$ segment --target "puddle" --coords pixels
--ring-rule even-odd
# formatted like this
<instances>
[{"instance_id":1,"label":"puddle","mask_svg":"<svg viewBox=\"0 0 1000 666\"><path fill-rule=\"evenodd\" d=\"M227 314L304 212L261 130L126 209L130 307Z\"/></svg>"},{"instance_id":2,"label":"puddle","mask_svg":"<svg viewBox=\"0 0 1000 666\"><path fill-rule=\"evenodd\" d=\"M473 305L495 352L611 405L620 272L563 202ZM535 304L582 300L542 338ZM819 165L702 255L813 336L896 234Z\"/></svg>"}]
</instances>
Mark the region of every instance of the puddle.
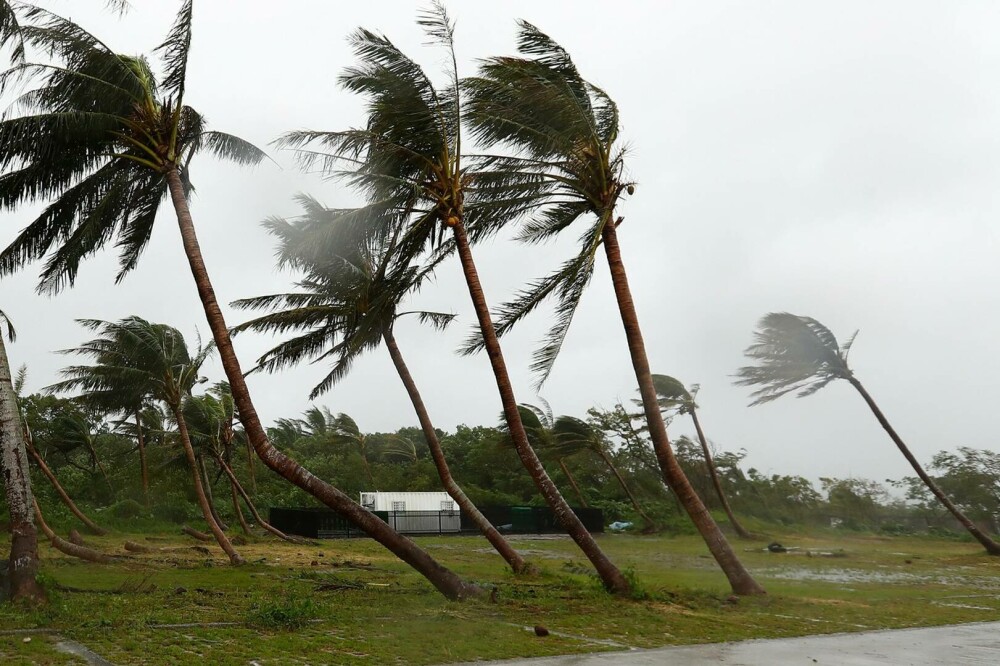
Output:
<instances>
[{"instance_id":1,"label":"puddle","mask_svg":"<svg viewBox=\"0 0 1000 666\"><path fill-rule=\"evenodd\" d=\"M871 583L911 585L918 584L935 584L959 587L974 587L982 589L1000 589L1000 579L987 577L937 574L921 574L891 571L877 571L842 568L816 569L794 568L772 568L757 569L759 576L784 580L825 582L846 584Z\"/></svg>"}]
</instances>

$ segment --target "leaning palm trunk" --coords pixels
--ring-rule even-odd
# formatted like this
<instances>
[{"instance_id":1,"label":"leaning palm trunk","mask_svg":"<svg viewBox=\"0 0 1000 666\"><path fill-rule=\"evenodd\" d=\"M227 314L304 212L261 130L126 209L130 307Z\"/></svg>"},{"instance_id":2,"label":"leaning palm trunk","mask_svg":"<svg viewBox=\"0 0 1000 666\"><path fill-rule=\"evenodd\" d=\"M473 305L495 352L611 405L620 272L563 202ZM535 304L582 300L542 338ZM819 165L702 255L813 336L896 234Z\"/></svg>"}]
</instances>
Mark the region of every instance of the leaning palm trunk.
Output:
<instances>
[{"instance_id":1,"label":"leaning palm trunk","mask_svg":"<svg viewBox=\"0 0 1000 666\"><path fill-rule=\"evenodd\" d=\"M720 503L728 518L734 530L740 538L747 539L752 538L752 534L743 527L732 510L722 486L707 439L704 434L695 409L691 408L690 412L703 452L710 478Z\"/></svg>"},{"instance_id":2,"label":"leaning palm trunk","mask_svg":"<svg viewBox=\"0 0 1000 666\"><path fill-rule=\"evenodd\" d=\"M58 536L46 523L37 501L33 497L34 514L40 528L55 549L67 555L92 562L106 564L114 562L114 558L83 545L73 543Z\"/></svg>"},{"instance_id":3,"label":"leaning palm trunk","mask_svg":"<svg viewBox=\"0 0 1000 666\"><path fill-rule=\"evenodd\" d=\"M135 418L138 450L140 458L141 478L144 501L147 508L150 506L149 489L149 479L148 466L145 447L145 435L143 430L139 409L135 413Z\"/></svg>"},{"instance_id":4,"label":"leaning palm trunk","mask_svg":"<svg viewBox=\"0 0 1000 666\"><path fill-rule=\"evenodd\" d=\"M285 541L296 543L305 543L308 541L300 537L287 535L273 526L263 519L249 496L238 480L231 468L225 462L219 455L216 460L230 480L233 488L243 500L254 518L261 527L275 536Z\"/></svg>"},{"instance_id":5,"label":"leaning palm trunk","mask_svg":"<svg viewBox=\"0 0 1000 666\"><path fill-rule=\"evenodd\" d=\"M176 167L165 173L175 210L186 255L237 407L248 438L256 453L269 468L339 513L426 577L448 599L457 599L480 594L479 588L464 581L453 572L440 564L414 543L391 528L382 520L353 501L340 490L321 480L271 444L256 412L203 259L181 179Z\"/></svg>"},{"instance_id":6,"label":"leaning palm trunk","mask_svg":"<svg viewBox=\"0 0 1000 666\"><path fill-rule=\"evenodd\" d=\"M575 494L583 507L590 507L586 499L565 462L565 458L559 457L558 462L560 468L573 489Z\"/></svg>"},{"instance_id":7,"label":"leaning palm trunk","mask_svg":"<svg viewBox=\"0 0 1000 666\"><path fill-rule=\"evenodd\" d=\"M382 335L396 369L413 405L439 476L445 489L465 514L477 527L494 548L510 566L514 573L520 573L528 570L529 566L522 556L515 550L466 495L452 476L435 430L417 387L402 356L391 330L387 330Z\"/></svg>"},{"instance_id":8,"label":"leaning palm trunk","mask_svg":"<svg viewBox=\"0 0 1000 666\"><path fill-rule=\"evenodd\" d=\"M256 469L254 451L251 444L247 438L246 443L247 460L249 477L251 482L251 489L256 495L257 489L255 467Z\"/></svg>"},{"instance_id":9,"label":"leaning palm trunk","mask_svg":"<svg viewBox=\"0 0 1000 666\"><path fill-rule=\"evenodd\" d=\"M78 507L61 485L57 478L29 440L27 440L26 447L28 452L34 460L45 477L56 491L61 500L80 521L95 535L104 535L109 532L98 525L78 508Z\"/></svg>"},{"instance_id":10,"label":"leaning palm trunk","mask_svg":"<svg viewBox=\"0 0 1000 666\"><path fill-rule=\"evenodd\" d=\"M620 472L613 462L611 458L605 450L601 448L598 453L604 463L614 475L636 511L644 521L647 529L653 529L655 524L654 522L643 509L629 486Z\"/></svg>"},{"instance_id":11,"label":"leaning palm trunk","mask_svg":"<svg viewBox=\"0 0 1000 666\"><path fill-rule=\"evenodd\" d=\"M201 473L191 441L185 418L179 406L170 405L177 423L181 442L192 476L196 497L204 518L219 545L229 558L232 564L237 565L243 564L244 560L235 549L216 520L201 480Z\"/></svg>"},{"instance_id":12,"label":"leaning palm trunk","mask_svg":"<svg viewBox=\"0 0 1000 666\"><path fill-rule=\"evenodd\" d=\"M711 553L727 577L734 593L742 595L763 594L764 590L754 579L739 559L682 470L669 443L650 369L616 234L615 224L610 217L603 227L602 238L610 269L612 281L622 320L651 438L656 456L666 482L672 490L705 541Z\"/></svg>"},{"instance_id":13,"label":"leaning palm trunk","mask_svg":"<svg viewBox=\"0 0 1000 666\"><path fill-rule=\"evenodd\" d=\"M241 528L245 535L249 536L251 531L240 506L239 499L240 499L236 489L236 485L230 479L230 491L231 499L235 514L237 518Z\"/></svg>"},{"instance_id":14,"label":"leaning palm trunk","mask_svg":"<svg viewBox=\"0 0 1000 666\"><path fill-rule=\"evenodd\" d=\"M847 379L863 398L883 428L910 464L918 476L939 501L987 551L991 555L1000 555L1000 545L981 530L966 516L960 511L922 467L896 432L868 392L856 378L850 375Z\"/></svg>"},{"instance_id":15,"label":"leaning palm trunk","mask_svg":"<svg viewBox=\"0 0 1000 666\"><path fill-rule=\"evenodd\" d=\"M606 590L623 595L630 593L630 585L621 572L602 551L594 538L572 510L546 472L527 438L497 335L490 314L489 308L481 285L464 224L460 219L452 227L465 278L479 323L485 349L492 365L511 439L521 460L541 494L554 513L556 518L594 566Z\"/></svg>"},{"instance_id":16,"label":"leaning palm trunk","mask_svg":"<svg viewBox=\"0 0 1000 666\"><path fill-rule=\"evenodd\" d=\"M8 567L11 599L44 599L44 593L36 578L38 567L37 533L32 514L33 499L22 425L13 387L10 367L2 332L0 332L0 471L2 475L10 519L11 545Z\"/></svg>"},{"instance_id":17,"label":"leaning palm trunk","mask_svg":"<svg viewBox=\"0 0 1000 666\"><path fill-rule=\"evenodd\" d=\"M202 476L202 480L205 493L211 513L215 521L222 531L226 531L229 529L228 525L222 520L215 505L211 479L204 461L204 459L201 455L197 455L196 457L199 470Z\"/></svg>"}]
</instances>

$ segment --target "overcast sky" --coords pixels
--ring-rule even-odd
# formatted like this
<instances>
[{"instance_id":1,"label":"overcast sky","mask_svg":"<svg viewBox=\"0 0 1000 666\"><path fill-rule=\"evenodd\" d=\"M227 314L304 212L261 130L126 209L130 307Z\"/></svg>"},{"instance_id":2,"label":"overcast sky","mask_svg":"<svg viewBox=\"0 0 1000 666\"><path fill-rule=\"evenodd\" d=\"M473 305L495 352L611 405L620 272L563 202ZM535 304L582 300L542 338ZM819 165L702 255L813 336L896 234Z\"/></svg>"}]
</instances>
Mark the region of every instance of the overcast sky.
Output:
<instances>
[{"instance_id":1,"label":"overcast sky","mask_svg":"<svg viewBox=\"0 0 1000 666\"><path fill-rule=\"evenodd\" d=\"M458 23L458 51L462 73L473 74L476 58L513 53L516 17L534 22L569 50L585 76L606 89L620 106L636 193L622 210L621 241L653 370L702 385L699 401L707 434L723 450L747 450L746 464L767 473L884 479L911 471L849 384L839 381L813 396L747 409L748 390L731 385L759 316L783 310L820 319L843 340L859 328L851 364L921 461L957 445L997 449L1000 310L998 226L1000 169L1000 4L992 2L802 2L477 1L454 0L448 5ZM344 37L359 24L382 32L433 72L441 68L443 53L428 46L414 19L421 3L379 0L351 4L321 0L198 0L186 99L216 127L265 145L284 131L303 128L336 130L363 123L359 100L337 89L336 77L353 59ZM9 349L13 365L28 364L30 391L52 382L67 358L51 353L87 339L74 318L116 319L133 314L209 336L170 207L166 206L139 269L115 287L116 257L104 252L84 265L74 288L50 299L33 293L39 265L0 284L0 305L14 320L21 336ZM276 162L249 171L201 157L191 169L198 191L191 207L220 302L284 290L294 276L274 270L272 242L258 224L269 215L296 215L293 194L306 191L330 205L349 204L353 198L336 185L298 174L288 153L273 152ZM453 352L474 321L459 267L448 262L413 304L459 313L459 324L445 335L403 324L396 335L438 428L496 423L500 407L486 357L460 358ZM553 374L542 393L556 412L583 416L587 408L633 398L635 381L603 256ZM366 431L389 431L417 421L384 349L358 362L351 376L317 403L350 413ZM180 2L134 0L134 11L121 19L102 11L100 0L51 0L40 4L78 20L120 52L148 52L164 37ZM501 238L475 250L490 303L499 304L524 282L550 270L572 252L572 241L527 248ZM263 421L300 414L325 367L308 366L274 375L252 377L250 386ZM533 347L550 322L544 311L504 340L519 402L535 402L528 366ZM245 368L276 340L247 335L235 341ZM0 216L0 243L7 244L32 217L29 210ZM689 434L688 423L674 423L671 435ZM230 325L245 316L227 309Z\"/></svg>"}]
</instances>

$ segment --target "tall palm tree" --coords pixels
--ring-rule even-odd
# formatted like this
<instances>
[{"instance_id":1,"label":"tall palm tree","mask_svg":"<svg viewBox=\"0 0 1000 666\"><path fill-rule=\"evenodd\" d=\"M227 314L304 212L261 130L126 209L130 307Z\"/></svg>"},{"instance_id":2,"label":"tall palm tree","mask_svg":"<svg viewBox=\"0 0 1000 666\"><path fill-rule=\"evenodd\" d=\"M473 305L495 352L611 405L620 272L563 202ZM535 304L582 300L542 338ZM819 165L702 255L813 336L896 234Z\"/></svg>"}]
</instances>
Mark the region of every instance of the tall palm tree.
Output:
<instances>
[{"instance_id":1,"label":"tall palm tree","mask_svg":"<svg viewBox=\"0 0 1000 666\"><path fill-rule=\"evenodd\" d=\"M760 386L752 395L751 406L767 403L793 391L800 397L810 396L838 378L846 380L861 396L880 424L926 486L939 501L991 555L1000 555L1000 545L981 530L960 511L922 467L889 422L879 407L848 365L848 355L856 336L856 331L842 346L828 328L813 318L786 313L770 313L762 317L754 334L755 342L744 351L757 365L741 367L737 372L737 386Z\"/></svg>"},{"instance_id":2,"label":"tall palm tree","mask_svg":"<svg viewBox=\"0 0 1000 666\"><path fill-rule=\"evenodd\" d=\"M43 599L44 593L36 578L38 570L37 531L35 526L33 513L34 499L31 487L23 427L13 385L13 378L4 340L4 332L12 342L16 336L15 329L3 311L0 311L0 472L4 481L4 490L10 519L11 547L8 563L8 575L10 582L10 594L12 599Z\"/></svg>"},{"instance_id":3,"label":"tall palm tree","mask_svg":"<svg viewBox=\"0 0 1000 666\"><path fill-rule=\"evenodd\" d=\"M711 482L718 498L734 530L740 538L747 539L752 538L752 534L743 527L732 510L724 490L706 437L697 413L698 406L695 399L700 385L694 384L690 390L675 377L659 374L653 374L653 381L658 397L661 412L668 414L689 415L695 427Z\"/></svg>"},{"instance_id":4,"label":"tall palm tree","mask_svg":"<svg viewBox=\"0 0 1000 666\"><path fill-rule=\"evenodd\" d=\"M433 267L419 268L394 257L395 238L378 234L365 240L354 234L337 234L338 223L344 220L309 197L299 197L306 214L294 223L274 218L266 223L271 233L279 237L279 262L306 271L306 278L298 284L299 292L237 301L234 305L243 308L269 307L275 311L240 326L236 329L281 332L293 330L303 332L266 353L259 361L261 367L273 370L306 358L317 360L332 356L334 360L330 373L313 389L310 398L316 397L344 376L354 359L365 351L384 343L411 401L443 487L516 573L527 570L527 564L469 499L452 475L433 423L396 340L395 323L402 316L412 316L441 328L453 319L446 313L402 310L402 301L419 288ZM359 427L346 414L328 419L319 414L323 424L342 438L359 445L373 489L376 485L369 468Z\"/></svg>"},{"instance_id":5,"label":"tall palm tree","mask_svg":"<svg viewBox=\"0 0 1000 666\"><path fill-rule=\"evenodd\" d=\"M480 200L471 186L476 178L464 162L461 129L463 111L454 48L454 25L438 2L431 11L422 13L418 21L435 44L443 46L449 58L448 83L438 89L422 68L385 37L363 29L357 30L351 38L359 63L340 76L343 87L368 99L365 127L338 132L302 131L286 134L280 144L297 149L304 168L320 168L331 176L344 179L364 193L368 202L356 217L367 218L370 233L380 233L386 228L404 228L397 251L404 257L414 257L429 248L457 251L516 451L534 483L560 523L595 567L607 590L626 595L631 587L618 568L611 562L556 488L529 442L519 414L513 388L471 250L470 238L484 238L494 234L520 205L518 198Z\"/></svg>"},{"instance_id":6,"label":"tall palm tree","mask_svg":"<svg viewBox=\"0 0 1000 666\"><path fill-rule=\"evenodd\" d=\"M580 300L592 276L597 253L603 245L652 441L662 474L689 515L737 594L757 594L765 592L743 565L684 474L671 447L659 409L643 339L616 233L623 219L616 211L622 195L634 192L634 185L625 178L625 150L619 139L619 108L606 92L583 79L567 52L544 33L522 20L518 36L519 57L490 58L481 65L479 75L462 82L468 98L467 117L475 137L488 146L504 146L507 154L486 159L476 181L481 196L505 200L517 197L529 218L522 226L519 239L532 244L550 239L582 219L586 220L578 254L548 276L535 281L499 310L498 330L501 335L550 297L557 299L556 322L537 354L533 366L544 382L561 348ZM469 347L470 351L483 346L478 340Z\"/></svg>"},{"instance_id":7,"label":"tall palm tree","mask_svg":"<svg viewBox=\"0 0 1000 666\"><path fill-rule=\"evenodd\" d=\"M255 452L272 470L338 512L421 573L448 598L459 598L480 592L336 488L316 477L287 455L272 446L256 412L200 249L188 201L191 190L190 167L193 157L202 151L248 166L263 161L265 154L247 141L223 132L207 130L202 116L185 102L187 64L191 42L192 0L185 0L170 32L156 51L164 63L164 75L158 80L145 57L121 56L80 26L40 9L28 9L21 31L27 44L41 46L56 58L56 64L30 63L17 64L1 83L23 74L41 83L20 98L20 107L31 111L0 122L0 207L10 208L26 201L55 201L0 254L0 276L52 253L41 274L40 291L52 292L74 282L80 262L113 240L120 251L120 280L135 267L150 236L160 203L168 194L176 215L186 256L242 422Z\"/></svg>"},{"instance_id":8,"label":"tall palm tree","mask_svg":"<svg viewBox=\"0 0 1000 666\"><path fill-rule=\"evenodd\" d=\"M181 333L172 327L152 323L134 316L115 322L92 320L77 320L86 328L97 333L97 337L77 348L64 351L93 359L94 364L67 367L61 371L62 381L47 388L52 391L101 390L113 382L128 384L135 393L147 391L166 406L177 425L180 439L192 477L196 497L204 518L220 546L234 564L243 564L243 559L236 551L216 520L201 480L201 474L182 406L199 379L200 368L214 348L210 346L199 348L192 356Z\"/></svg>"}]
</instances>

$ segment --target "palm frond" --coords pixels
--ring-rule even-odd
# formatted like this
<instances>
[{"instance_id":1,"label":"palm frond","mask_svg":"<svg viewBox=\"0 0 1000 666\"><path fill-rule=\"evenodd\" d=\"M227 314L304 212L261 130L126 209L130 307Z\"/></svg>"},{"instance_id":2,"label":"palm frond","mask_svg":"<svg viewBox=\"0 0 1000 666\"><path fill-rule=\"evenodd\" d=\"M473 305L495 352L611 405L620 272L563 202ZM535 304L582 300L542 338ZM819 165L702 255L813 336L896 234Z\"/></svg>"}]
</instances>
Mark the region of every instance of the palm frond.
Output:
<instances>
[{"instance_id":1,"label":"palm frond","mask_svg":"<svg viewBox=\"0 0 1000 666\"><path fill-rule=\"evenodd\" d=\"M10 318L0 309L0 323L3 323L6 329L8 339L12 342L16 340L16 331Z\"/></svg>"},{"instance_id":2,"label":"palm frond","mask_svg":"<svg viewBox=\"0 0 1000 666\"><path fill-rule=\"evenodd\" d=\"M266 159L271 159L264 151L248 141L234 135L217 131L210 131L202 133L202 139L204 148L220 159L231 161L240 165L247 166L257 165Z\"/></svg>"},{"instance_id":3,"label":"palm frond","mask_svg":"<svg viewBox=\"0 0 1000 666\"><path fill-rule=\"evenodd\" d=\"M178 108L183 104L188 57L190 51L193 10L193 0L185 0L182 5L173 25L165 39L154 51L162 56L167 72L163 80L162 87L165 93L175 100L175 104Z\"/></svg>"}]
</instances>

